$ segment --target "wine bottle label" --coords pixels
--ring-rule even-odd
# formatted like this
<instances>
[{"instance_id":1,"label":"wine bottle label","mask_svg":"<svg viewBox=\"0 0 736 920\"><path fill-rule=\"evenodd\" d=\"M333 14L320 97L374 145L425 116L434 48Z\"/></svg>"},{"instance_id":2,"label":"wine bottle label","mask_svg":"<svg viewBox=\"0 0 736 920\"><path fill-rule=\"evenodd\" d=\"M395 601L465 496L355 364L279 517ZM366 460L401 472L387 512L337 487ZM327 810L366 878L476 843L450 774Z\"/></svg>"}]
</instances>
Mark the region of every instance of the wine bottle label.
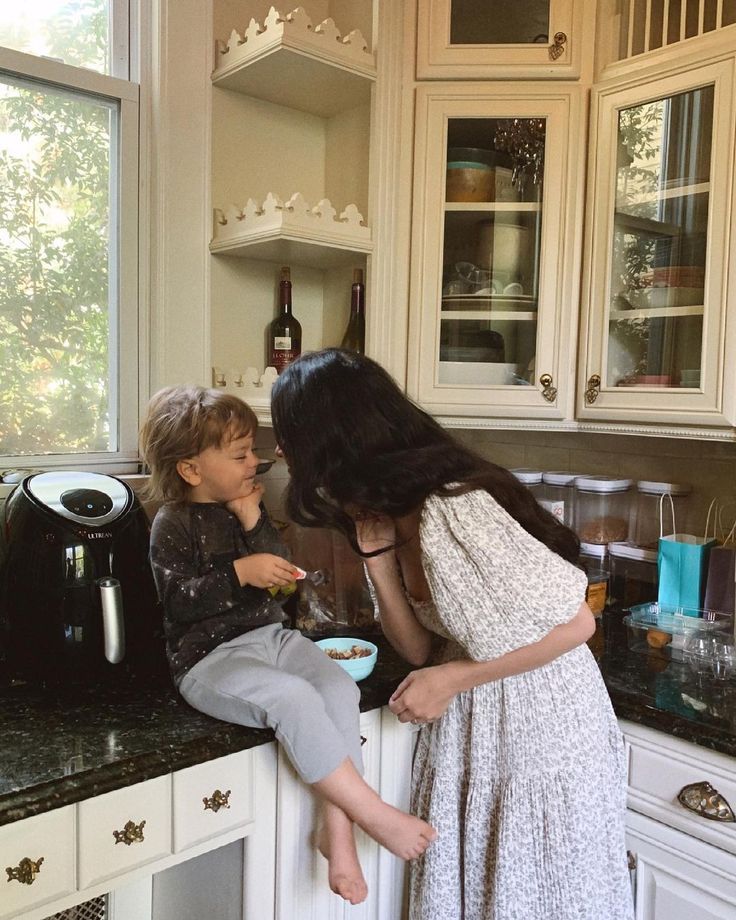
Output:
<instances>
[{"instance_id":1,"label":"wine bottle label","mask_svg":"<svg viewBox=\"0 0 736 920\"><path fill-rule=\"evenodd\" d=\"M270 365L276 368L278 374L296 360L299 356L300 352L295 349L281 349L275 346L271 351Z\"/></svg>"},{"instance_id":2,"label":"wine bottle label","mask_svg":"<svg viewBox=\"0 0 736 920\"><path fill-rule=\"evenodd\" d=\"M292 344L292 340L290 336L276 336L273 340L272 348L277 351L284 351L291 350Z\"/></svg>"}]
</instances>

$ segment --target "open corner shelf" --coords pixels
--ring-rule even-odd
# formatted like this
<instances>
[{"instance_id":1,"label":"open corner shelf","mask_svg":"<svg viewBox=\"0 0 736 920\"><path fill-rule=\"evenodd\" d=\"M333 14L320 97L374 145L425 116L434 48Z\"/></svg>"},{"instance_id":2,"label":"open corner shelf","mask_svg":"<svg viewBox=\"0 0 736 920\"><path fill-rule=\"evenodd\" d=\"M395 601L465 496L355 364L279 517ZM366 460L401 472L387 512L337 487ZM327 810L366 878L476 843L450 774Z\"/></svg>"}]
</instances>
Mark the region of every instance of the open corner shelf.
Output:
<instances>
[{"instance_id":1,"label":"open corner shelf","mask_svg":"<svg viewBox=\"0 0 736 920\"><path fill-rule=\"evenodd\" d=\"M342 37L331 18L314 27L303 8L299 7L286 15L280 14L272 6L262 25L252 20L242 36L234 29L227 42L218 42L215 51L215 68L212 74L213 85L277 104L325 117L368 103L376 76L375 56L368 50L366 42L358 29Z\"/></svg>"}]
</instances>

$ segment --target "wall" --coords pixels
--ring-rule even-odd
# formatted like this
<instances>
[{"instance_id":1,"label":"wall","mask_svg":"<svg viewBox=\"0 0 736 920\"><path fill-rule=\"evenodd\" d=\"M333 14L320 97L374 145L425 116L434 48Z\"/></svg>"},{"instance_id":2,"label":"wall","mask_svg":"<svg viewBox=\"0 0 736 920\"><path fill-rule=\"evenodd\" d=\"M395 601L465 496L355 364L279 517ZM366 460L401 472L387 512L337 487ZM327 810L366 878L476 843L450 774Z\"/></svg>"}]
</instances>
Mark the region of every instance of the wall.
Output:
<instances>
[{"instance_id":1,"label":"wall","mask_svg":"<svg viewBox=\"0 0 736 920\"><path fill-rule=\"evenodd\" d=\"M652 438L612 434L541 431L467 430L453 431L462 442L498 464L508 468L525 467L543 470L572 471L593 474L617 474L627 478L690 484L694 488L690 501L690 519L686 526L696 533L704 529L708 505L714 496L722 502L736 502L736 444L671 438ZM731 509L730 526L736 513L735 504ZM678 520L678 529L684 529Z\"/></svg>"}]
</instances>

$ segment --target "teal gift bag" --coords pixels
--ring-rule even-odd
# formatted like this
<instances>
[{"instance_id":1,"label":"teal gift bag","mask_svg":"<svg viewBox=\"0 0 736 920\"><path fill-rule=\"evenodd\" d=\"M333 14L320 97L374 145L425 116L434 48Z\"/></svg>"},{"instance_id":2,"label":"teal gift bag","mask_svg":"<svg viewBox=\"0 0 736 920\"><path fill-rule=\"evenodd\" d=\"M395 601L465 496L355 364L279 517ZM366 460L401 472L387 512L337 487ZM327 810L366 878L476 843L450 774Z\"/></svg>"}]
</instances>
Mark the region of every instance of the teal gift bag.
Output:
<instances>
[{"instance_id":1,"label":"teal gift bag","mask_svg":"<svg viewBox=\"0 0 736 920\"><path fill-rule=\"evenodd\" d=\"M658 599L660 607L673 608L691 608L682 612L697 615L696 611L702 606L710 551L717 542L714 538L707 537L713 501L710 506L704 536L676 532L674 516L674 508L671 497L666 492L660 498L660 536L658 546L658 576L659 580ZM672 508L673 528L672 534L664 535L662 500L669 496Z\"/></svg>"}]
</instances>

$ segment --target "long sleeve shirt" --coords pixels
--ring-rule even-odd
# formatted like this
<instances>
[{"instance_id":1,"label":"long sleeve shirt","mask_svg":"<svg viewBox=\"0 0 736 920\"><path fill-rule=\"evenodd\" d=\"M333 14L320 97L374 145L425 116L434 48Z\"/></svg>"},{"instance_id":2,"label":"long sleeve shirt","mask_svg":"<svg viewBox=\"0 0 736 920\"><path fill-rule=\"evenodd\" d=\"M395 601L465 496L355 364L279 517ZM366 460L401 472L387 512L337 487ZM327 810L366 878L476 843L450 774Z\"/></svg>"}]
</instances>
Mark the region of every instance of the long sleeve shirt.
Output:
<instances>
[{"instance_id":1,"label":"long sleeve shirt","mask_svg":"<svg viewBox=\"0 0 736 920\"><path fill-rule=\"evenodd\" d=\"M281 605L264 589L240 584L233 565L235 559L255 553L267 552L289 558L286 549L262 506L260 520L252 530L244 531L237 517L224 506L216 503L182 503L165 504L157 513L152 526L150 559L157 591L164 608L164 626L167 656L172 676L177 685L188 670L218 645L253 629L285 620Z\"/></svg>"}]
</instances>

